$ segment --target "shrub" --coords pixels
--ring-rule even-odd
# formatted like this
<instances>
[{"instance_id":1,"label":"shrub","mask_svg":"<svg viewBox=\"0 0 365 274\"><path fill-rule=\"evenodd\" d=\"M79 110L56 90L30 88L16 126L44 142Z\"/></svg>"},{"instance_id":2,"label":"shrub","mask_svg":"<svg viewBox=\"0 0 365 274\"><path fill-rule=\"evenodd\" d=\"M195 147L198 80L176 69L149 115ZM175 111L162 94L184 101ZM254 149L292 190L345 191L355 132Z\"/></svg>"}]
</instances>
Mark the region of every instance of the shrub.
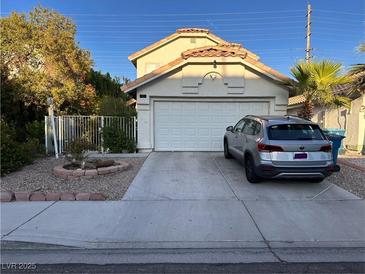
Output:
<instances>
[{"instance_id":1,"label":"shrub","mask_svg":"<svg viewBox=\"0 0 365 274\"><path fill-rule=\"evenodd\" d=\"M45 127L44 121L35 121L28 123L25 125L26 129L27 139L36 139L38 140L40 144L44 144L45 136L45 131L44 127Z\"/></svg>"},{"instance_id":2,"label":"shrub","mask_svg":"<svg viewBox=\"0 0 365 274\"><path fill-rule=\"evenodd\" d=\"M89 140L85 137L81 137L70 142L67 147L66 154L66 158L72 163L79 166L83 167L85 163L84 163L87 157L87 152L95 149L95 145L89 142Z\"/></svg>"},{"instance_id":3,"label":"shrub","mask_svg":"<svg viewBox=\"0 0 365 274\"><path fill-rule=\"evenodd\" d=\"M25 150L34 158L45 154L45 148L42 142L41 144L40 141L36 138L28 138L25 143L22 144Z\"/></svg>"},{"instance_id":4,"label":"shrub","mask_svg":"<svg viewBox=\"0 0 365 274\"><path fill-rule=\"evenodd\" d=\"M119 153L125 151L125 150L131 153L135 152L136 148L134 140L128 137L123 130L112 126L108 127L104 127L103 132L104 147L113 153Z\"/></svg>"},{"instance_id":5,"label":"shrub","mask_svg":"<svg viewBox=\"0 0 365 274\"><path fill-rule=\"evenodd\" d=\"M16 137L15 130L10 126L3 121L1 121L1 149L0 153L1 157L1 176L2 176L11 172L19 169L25 165L32 163L32 156L28 146L19 142L15 141Z\"/></svg>"}]
</instances>

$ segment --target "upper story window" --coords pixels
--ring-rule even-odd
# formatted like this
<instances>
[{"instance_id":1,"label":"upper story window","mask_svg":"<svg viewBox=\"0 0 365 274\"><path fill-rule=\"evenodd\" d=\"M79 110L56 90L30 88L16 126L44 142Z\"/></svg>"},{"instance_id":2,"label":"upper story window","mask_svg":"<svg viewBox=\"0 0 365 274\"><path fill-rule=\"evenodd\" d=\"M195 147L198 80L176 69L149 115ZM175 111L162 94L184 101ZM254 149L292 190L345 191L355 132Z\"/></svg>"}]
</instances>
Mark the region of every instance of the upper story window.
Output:
<instances>
[{"instance_id":1,"label":"upper story window","mask_svg":"<svg viewBox=\"0 0 365 274\"><path fill-rule=\"evenodd\" d=\"M146 63L145 70L145 72L146 74L151 72L161 66L160 65L159 63Z\"/></svg>"}]
</instances>

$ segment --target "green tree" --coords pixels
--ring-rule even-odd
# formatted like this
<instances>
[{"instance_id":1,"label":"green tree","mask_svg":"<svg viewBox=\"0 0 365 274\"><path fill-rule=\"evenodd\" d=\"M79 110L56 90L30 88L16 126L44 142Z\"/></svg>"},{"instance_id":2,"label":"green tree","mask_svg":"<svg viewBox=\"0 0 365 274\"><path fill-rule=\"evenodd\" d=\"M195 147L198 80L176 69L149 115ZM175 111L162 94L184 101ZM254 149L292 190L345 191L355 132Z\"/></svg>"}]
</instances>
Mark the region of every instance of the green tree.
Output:
<instances>
[{"instance_id":1,"label":"green tree","mask_svg":"<svg viewBox=\"0 0 365 274\"><path fill-rule=\"evenodd\" d=\"M100 100L99 107L99 115L112 116L118 116L127 117L136 116L136 109L132 108L127 105L127 101L120 97L107 96L103 96Z\"/></svg>"},{"instance_id":2,"label":"green tree","mask_svg":"<svg viewBox=\"0 0 365 274\"><path fill-rule=\"evenodd\" d=\"M300 62L290 69L295 80L290 80L286 83L296 95L301 94L305 97L304 110L299 115L310 120L313 116L313 106L314 104L326 107L342 106L349 107L350 105L350 99L343 96L338 96L334 94L334 87L339 85L348 83L350 80L348 76L341 74L341 64L325 60L321 61L315 61L308 63Z\"/></svg>"},{"instance_id":3,"label":"green tree","mask_svg":"<svg viewBox=\"0 0 365 274\"><path fill-rule=\"evenodd\" d=\"M96 95L93 86L84 82L93 63L89 52L80 48L75 40L76 26L72 21L56 12L38 6L27 16L23 14L13 13L8 17L1 18L1 33L0 38L1 48L1 69L2 87L6 93L3 97L16 98L26 107L34 108L44 113L47 106L46 101L51 95L54 99L55 108L58 113L64 112L86 114L94 111L96 104ZM17 86L16 90L11 88Z\"/></svg>"},{"instance_id":4,"label":"green tree","mask_svg":"<svg viewBox=\"0 0 365 274\"><path fill-rule=\"evenodd\" d=\"M122 93L120 87L124 84L130 81L128 79L124 77L123 76L121 80L119 77L116 77L112 78L109 73L103 74L102 72L91 69L89 73L86 81L92 85L93 85L96 91L97 97L108 96L121 97L122 99L127 100L129 99L127 95L128 94ZM122 80L123 82L120 81Z\"/></svg>"}]
</instances>

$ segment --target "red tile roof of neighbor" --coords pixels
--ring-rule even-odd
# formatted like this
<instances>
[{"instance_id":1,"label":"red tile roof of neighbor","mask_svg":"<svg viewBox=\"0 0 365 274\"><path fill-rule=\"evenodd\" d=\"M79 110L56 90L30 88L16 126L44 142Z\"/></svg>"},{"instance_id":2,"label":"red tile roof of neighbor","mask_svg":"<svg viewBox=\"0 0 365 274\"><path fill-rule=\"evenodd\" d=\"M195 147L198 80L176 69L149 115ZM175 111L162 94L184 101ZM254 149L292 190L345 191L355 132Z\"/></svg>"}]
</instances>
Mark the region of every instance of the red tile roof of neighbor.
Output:
<instances>
[{"instance_id":1,"label":"red tile roof of neighbor","mask_svg":"<svg viewBox=\"0 0 365 274\"><path fill-rule=\"evenodd\" d=\"M305 102L305 97L302 95L298 95L296 96L295 96L288 98L288 105L294 105L301 104Z\"/></svg>"},{"instance_id":2,"label":"red tile roof of neighbor","mask_svg":"<svg viewBox=\"0 0 365 274\"><path fill-rule=\"evenodd\" d=\"M186 59L197 57L239 57L248 63L260 69L274 78L283 81L290 79L288 77L269 67L259 61L257 56L244 48L239 44L233 43L229 43L225 42L214 46L206 46L189 50L182 53L180 57L169 63L165 65L160 67L153 71L131 82L126 85L122 86L122 91L127 92L146 82L164 74L164 73L177 66L183 64Z\"/></svg>"}]
</instances>

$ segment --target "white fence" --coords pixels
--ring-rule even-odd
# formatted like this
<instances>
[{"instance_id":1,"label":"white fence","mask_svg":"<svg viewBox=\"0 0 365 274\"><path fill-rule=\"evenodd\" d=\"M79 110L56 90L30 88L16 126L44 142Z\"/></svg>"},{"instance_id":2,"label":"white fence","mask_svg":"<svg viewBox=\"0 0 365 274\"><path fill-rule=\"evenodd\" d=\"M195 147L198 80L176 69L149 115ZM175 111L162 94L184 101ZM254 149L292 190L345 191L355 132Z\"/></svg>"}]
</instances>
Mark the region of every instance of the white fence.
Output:
<instances>
[{"instance_id":1,"label":"white fence","mask_svg":"<svg viewBox=\"0 0 365 274\"><path fill-rule=\"evenodd\" d=\"M97 150L104 153L103 134L103 127L112 126L118 129L122 129L127 136L137 142L136 125L136 117L131 117L129 118L113 116L76 116L66 115L64 116L55 116L56 137L57 137L58 152L61 153L65 152L69 143L74 140L80 138L87 138L90 143L96 146ZM45 142L46 152L49 153L54 151L53 139L52 132L51 119L49 116L45 116Z\"/></svg>"}]
</instances>

